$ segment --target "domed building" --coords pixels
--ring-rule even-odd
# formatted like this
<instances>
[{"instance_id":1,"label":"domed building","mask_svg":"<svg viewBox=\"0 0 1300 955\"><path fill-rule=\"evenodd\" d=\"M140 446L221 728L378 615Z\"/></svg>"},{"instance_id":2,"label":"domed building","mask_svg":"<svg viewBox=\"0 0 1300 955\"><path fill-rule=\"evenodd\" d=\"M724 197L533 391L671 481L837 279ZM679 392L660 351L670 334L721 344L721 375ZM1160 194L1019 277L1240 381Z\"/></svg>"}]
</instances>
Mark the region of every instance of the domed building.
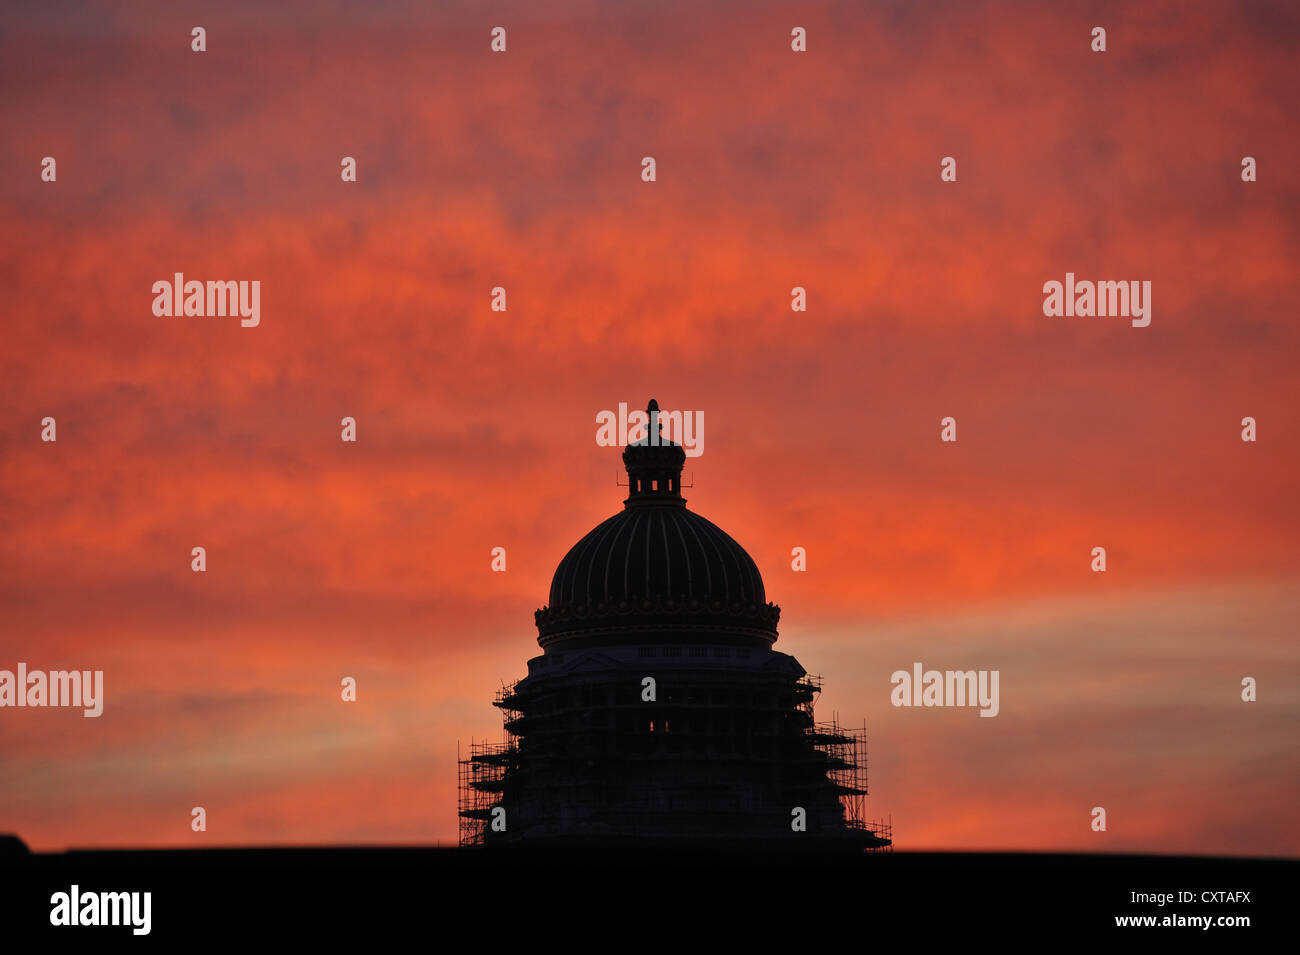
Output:
<instances>
[{"instance_id":1,"label":"domed building","mask_svg":"<svg viewBox=\"0 0 1300 955\"><path fill-rule=\"evenodd\" d=\"M528 676L503 689L494 703L504 711L506 742L474 745L460 763L461 844L561 845L640 844L691 847L726 844L865 850L889 846L889 827L869 825L863 816L866 787L865 733L816 722L812 705L821 685L790 655L774 650L780 609L768 601L759 569L744 548L720 528L687 508L682 493L683 448L661 437L657 403L649 402L647 438L624 448L629 491L622 511L592 529L559 561L546 606L535 613L541 655L528 660Z\"/></svg>"}]
</instances>

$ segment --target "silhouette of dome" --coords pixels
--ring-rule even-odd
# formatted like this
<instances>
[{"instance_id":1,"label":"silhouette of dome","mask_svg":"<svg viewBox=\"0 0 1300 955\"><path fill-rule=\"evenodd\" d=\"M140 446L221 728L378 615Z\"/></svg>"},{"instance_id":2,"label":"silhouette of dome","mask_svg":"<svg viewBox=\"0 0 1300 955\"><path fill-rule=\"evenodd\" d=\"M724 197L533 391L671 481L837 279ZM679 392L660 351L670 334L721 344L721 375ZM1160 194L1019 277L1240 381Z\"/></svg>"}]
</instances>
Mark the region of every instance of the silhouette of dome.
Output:
<instances>
[{"instance_id":1,"label":"silhouette of dome","mask_svg":"<svg viewBox=\"0 0 1300 955\"><path fill-rule=\"evenodd\" d=\"M745 549L717 526L688 510L681 494L682 446L662 440L657 403L649 403L647 437L623 450L629 485L624 509L586 534L559 563L552 581L548 606L535 612L542 653L527 661L527 676L500 688L493 704L503 712L504 743L472 743L457 765L461 846L551 845L561 846L809 849L855 853L891 846L891 829L866 822L865 732L815 720L814 701L822 686L794 657L773 648L780 609L766 600L762 576Z\"/></svg>"},{"instance_id":2,"label":"silhouette of dome","mask_svg":"<svg viewBox=\"0 0 1300 955\"><path fill-rule=\"evenodd\" d=\"M741 545L713 523L686 508L679 479L686 456L681 446L659 437L658 406L652 399L647 412L652 421L648 437L627 447L622 455L630 478L624 510L598 525L569 550L557 567L551 585L548 606L535 612L542 647L583 642L582 637L616 626L631 643L640 639L640 625L675 629L688 643L693 632L713 642L769 647L776 639L779 608L767 602L759 568Z\"/></svg>"}]
</instances>

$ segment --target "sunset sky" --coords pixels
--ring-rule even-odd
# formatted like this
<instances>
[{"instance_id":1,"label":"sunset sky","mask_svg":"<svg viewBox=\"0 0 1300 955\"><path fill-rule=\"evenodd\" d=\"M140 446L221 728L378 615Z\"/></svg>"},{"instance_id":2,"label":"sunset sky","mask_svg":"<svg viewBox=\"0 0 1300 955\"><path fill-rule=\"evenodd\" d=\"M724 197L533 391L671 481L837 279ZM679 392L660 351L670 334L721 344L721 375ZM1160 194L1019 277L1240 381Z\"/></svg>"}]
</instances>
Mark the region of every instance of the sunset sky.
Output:
<instances>
[{"instance_id":1,"label":"sunset sky","mask_svg":"<svg viewBox=\"0 0 1300 955\"><path fill-rule=\"evenodd\" d=\"M1300 357L1297 9L1293 3L913 3L161 2L5 4L0 30L0 395L0 669L103 669L107 697L99 720L63 709L0 709L0 826L36 847L455 842L457 741L502 738L493 692L524 674L553 570L572 543L622 506L619 452L596 445L596 414L624 402L703 412L704 454L687 462L689 504L749 549L782 616L777 646L826 679L818 715L869 728L871 814L892 818L898 847L1300 855ZM893 708L889 674L913 666L1001 670L1001 710ZM260 280L262 321L153 315L151 285L178 272L199 280ZM1078 278L1152 281L1152 320L1044 317L1042 284ZM490 52L492 26L507 28L507 53ZM357 158L358 182L340 181L341 157ZM958 182L939 181L943 156L957 158ZM958 442L940 442L942 417L957 418ZM192 806L208 810L208 832L190 831ZM1258 182L1241 182L1242 156L1257 158ZM343 416L357 418L357 443L339 440ZM1090 571L1092 547L1107 548L1108 572ZM357 678L358 702L340 701L342 677ZM790 51L792 27L807 28L807 53ZM792 287L807 288L808 312L791 312ZM1090 831L1092 807L1106 807L1108 832ZM490 310L492 287L507 288L508 312ZM57 443L40 441L42 417L57 419ZM1092 27L1107 28L1108 51L1091 52ZM792 547L807 548L808 572L791 571ZM207 52L190 51L192 27L207 29ZM1258 680L1258 703L1239 698L1245 676ZM495 546L507 548L508 572L490 571ZM1240 440L1244 416L1257 419L1258 442ZM657 182L641 181L643 156L656 157ZM208 572L191 572L191 548L202 545ZM57 159L57 182L40 180L44 156Z\"/></svg>"}]
</instances>

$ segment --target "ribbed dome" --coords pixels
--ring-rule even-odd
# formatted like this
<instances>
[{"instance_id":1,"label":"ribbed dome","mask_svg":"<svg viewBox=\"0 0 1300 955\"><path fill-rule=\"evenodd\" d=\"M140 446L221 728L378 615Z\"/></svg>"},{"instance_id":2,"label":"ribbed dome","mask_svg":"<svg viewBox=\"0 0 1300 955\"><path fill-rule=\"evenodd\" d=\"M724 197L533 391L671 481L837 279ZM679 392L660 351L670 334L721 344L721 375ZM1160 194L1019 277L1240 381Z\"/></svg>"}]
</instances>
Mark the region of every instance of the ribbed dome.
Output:
<instances>
[{"instance_id":1,"label":"ribbed dome","mask_svg":"<svg viewBox=\"0 0 1300 955\"><path fill-rule=\"evenodd\" d=\"M680 446L664 441L630 444L623 455L629 474L629 495L623 511L603 522L576 543L558 565L551 584L548 606L536 612L540 643L545 646L594 630L624 629L631 636L653 630L671 642L688 642L707 633L711 642L733 642L743 645L769 645L775 640L779 608L765 602L764 582L754 561L740 544L710 521L688 510L680 494L680 474L685 455ZM659 409L651 402L652 421Z\"/></svg>"}]
</instances>

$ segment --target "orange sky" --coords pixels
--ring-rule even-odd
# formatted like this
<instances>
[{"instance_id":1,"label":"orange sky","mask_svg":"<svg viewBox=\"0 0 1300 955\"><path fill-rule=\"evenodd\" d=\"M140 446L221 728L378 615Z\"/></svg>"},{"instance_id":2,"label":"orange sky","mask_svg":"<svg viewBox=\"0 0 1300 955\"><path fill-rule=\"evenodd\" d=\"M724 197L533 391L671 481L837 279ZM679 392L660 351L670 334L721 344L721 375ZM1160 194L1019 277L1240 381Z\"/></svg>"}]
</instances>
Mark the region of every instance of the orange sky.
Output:
<instances>
[{"instance_id":1,"label":"orange sky","mask_svg":"<svg viewBox=\"0 0 1300 955\"><path fill-rule=\"evenodd\" d=\"M595 414L624 402L704 412L705 444L686 497L751 551L782 614L780 648L827 678L820 713L870 727L872 811L893 817L900 846L1300 854L1296 614L1300 559L1297 285L1297 13L1285 4L923 4L531 4L305 3L126 3L89 13L51 4L8 11L0 42L0 286L4 296L0 444L0 669L103 668L108 700L98 721L64 710L0 709L0 825L36 846L455 841L455 741L501 735L491 695L537 652L532 616L565 549L620 506L617 451L595 445ZM1001 669L1001 715L889 706L889 673L912 665ZM1065 275L1153 282L1153 323L1043 317L1041 286ZM261 323L153 316L151 284L179 270L191 278L261 280ZM1259 703L1239 702L1241 677L1259 680ZM958 443L938 441L942 416L958 418ZM939 182L939 158L957 157L958 182ZM359 182L339 181L340 157L357 157ZM358 678L358 703L338 700L342 676ZM1108 53L1088 50L1093 25L1108 28ZM208 573L190 572L190 548L208 548ZM1259 182L1239 181L1243 155L1258 158ZM488 32L506 26L508 53L491 54ZM357 444L338 440L343 415L358 419ZM1109 832L1091 833L1088 812L1106 806ZM44 415L58 419L58 443L38 440ZM508 573L489 571L492 547L507 547ZM793 546L808 548L808 573L789 570ZM808 29L808 53L789 51L794 25ZM808 288L808 313L789 310L794 285ZM208 809L208 833L189 831L194 805ZM208 52L189 51L192 26L207 28ZM1088 570L1096 545L1108 547L1108 573ZM1258 443L1239 440L1245 415L1258 419ZM488 309L496 285L508 289L508 312ZM639 179L645 155L657 158L658 182ZM57 158L57 183L39 179L45 155Z\"/></svg>"}]
</instances>

